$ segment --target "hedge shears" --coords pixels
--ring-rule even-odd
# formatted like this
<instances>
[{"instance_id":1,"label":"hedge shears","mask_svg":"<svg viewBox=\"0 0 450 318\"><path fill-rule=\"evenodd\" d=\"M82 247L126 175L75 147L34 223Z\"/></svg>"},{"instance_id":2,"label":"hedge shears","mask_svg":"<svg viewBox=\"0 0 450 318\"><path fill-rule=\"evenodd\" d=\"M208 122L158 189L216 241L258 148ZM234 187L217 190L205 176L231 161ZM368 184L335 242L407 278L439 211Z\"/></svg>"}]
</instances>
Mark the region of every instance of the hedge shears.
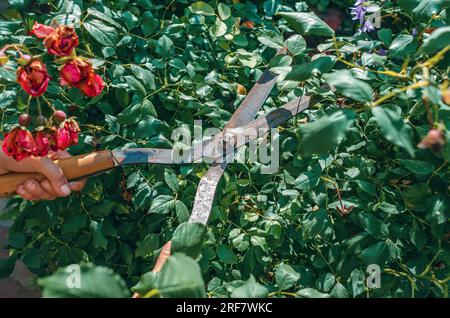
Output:
<instances>
[{"instance_id":1,"label":"hedge shears","mask_svg":"<svg viewBox=\"0 0 450 318\"><path fill-rule=\"evenodd\" d=\"M227 131L237 128L243 128L242 132L248 128L252 128L264 133L268 133L270 129L278 126L306 109L315 102L310 96L298 97L265 115L254 120L276 82L277 75L267 69L261 76L234 113L222 131L211 139L204 142L204 147L210 147L220 140L224 140ZM70 181L102 173L121 166L144 164L181 164L194 163L198 160L192 147L185 161L174 160L175 149L141 148L129 148L131 149L104 150L76 156L55 161L60 166L66 177ZM213 204L217 186L229 162L216 160L202 177L198 186L189 222L207 223ZM0 176L0 197L6 197L14 194L17 187L26 181L32 179L39 182L45 179L43 175L36 173L11 173ZM231 152L226 152L225 156L234 155L234 150L245 145L239 144L234 146ZM260 137L254 136L245 139L245 144L251 141ZM280 49L277 54L286 54L286 49Z\"/></svg>"}]
</instances>

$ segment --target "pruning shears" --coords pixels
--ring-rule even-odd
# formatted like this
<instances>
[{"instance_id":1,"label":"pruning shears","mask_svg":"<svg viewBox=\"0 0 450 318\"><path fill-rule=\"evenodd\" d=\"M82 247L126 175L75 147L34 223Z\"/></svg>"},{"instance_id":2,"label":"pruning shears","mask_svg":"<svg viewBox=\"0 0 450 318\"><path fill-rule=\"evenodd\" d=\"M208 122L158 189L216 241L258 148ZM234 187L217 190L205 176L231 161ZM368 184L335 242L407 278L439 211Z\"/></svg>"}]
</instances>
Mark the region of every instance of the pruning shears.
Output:
<instances>
[{"instance_id":1,"label":"pruning shears","mask_svg":"<svg viewBox=\"0 0 450 318\"><path fill-rule=\"evenodd\" d=\"M254 120L276 82L277 75L267 69L258 80L231 117L224 129L210 140L204 143L203 147L209 147L219 140L223 140L228 131L237 128L243 128L242 132L249 128L253 128L266 133L303 111L315 102L310 96L304 96L298 97L265 115ZM102 173L124 165L151 164L183 164L192 163L198 160L192 147L189 151L189 155L184 161L174 160L174 149L143 148L130 148L132 149L106 150L94 152L55 161L60 167L69 181ZM217 186L228 164L226 160L222 162L217 160L210 167L201 179L198 186L192 212L189 221L206 224L211 211ZM45 179L43 175L36 173L11 173L0 176L0 197L12 196L18 186L28 180L32 179L39 182ZM235 149L245 145L241 143L233 147L232 152L226 152L225 156L233 155ZM246 144L259 137L244 138ZM280 49L277 54L286 54L286 49Z\"/></svg>"}]
</instances>

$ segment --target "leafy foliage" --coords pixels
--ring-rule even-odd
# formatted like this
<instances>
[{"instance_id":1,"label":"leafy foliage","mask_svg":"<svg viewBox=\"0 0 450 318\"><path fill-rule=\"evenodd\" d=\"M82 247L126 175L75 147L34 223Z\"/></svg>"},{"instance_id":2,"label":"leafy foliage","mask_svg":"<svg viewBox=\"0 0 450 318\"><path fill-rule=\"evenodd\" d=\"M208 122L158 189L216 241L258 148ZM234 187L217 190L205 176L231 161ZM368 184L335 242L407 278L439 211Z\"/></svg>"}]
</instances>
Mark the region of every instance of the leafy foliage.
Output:
<instances>
[{"instance_id":1,"label":"leafy foliage","mask_svg":"<svg viewBox=\"0 0 450 318\"><path fill-rule=\"evenodd\" d=\"M65 91L51 86L45 100L79 119L83 136L73 153L85 153L99 148L172 147L171 130L180 127L193 128L193 118L201 118L208 127L223 128L244 96L237 92L238 83L249 90L268 65L280 77L264 108L265 113L302 94L320 94L321 102L283 126L280 138L281 166L275 175L263 175L260 164L233 164L228 167L218 191L213 212L207 227L187 223L198 181L208 168L206 164L171 167L156 165L128 167L92 178L83 192L63 201L31 203L15 199L10 202L12 210L2 217L14 219L11 246L12 252L40 276L54 275L41 281L47 296L70 295L59 288L63 273L56 268L86 261L111 268L139 293L146 296L275 297L448 297L449 224L450 144L435 143L433 147L416 147L432 128L450 140L449 82L448 1L376 1L382 8L382 28L370 33L357 32L347 13L352 1L209 1L125 1L37 0L34 6L17 5L1 14L0 44L29 42L27 32L34 21L44 22L57 21L74 25L83 40L80 50L91 59L108 84L104 94L90 101L74 90ZM0 106L2 130L8 130L21 109L27 108L27 100L14 83L15 77L7 68L0 68ZM173 237L175 253L159 274L148 273L162 245ZM382 270L380 288L370 289L365 285L368 264L378 264ZM328 26L331 6L343 14L337 30ZM9 273L11 259L0 263L0 277ZM277 48L287 45L288 57L274 58ZM86 273L102 280L92 267Z\"/></svg>"}]
</instances>

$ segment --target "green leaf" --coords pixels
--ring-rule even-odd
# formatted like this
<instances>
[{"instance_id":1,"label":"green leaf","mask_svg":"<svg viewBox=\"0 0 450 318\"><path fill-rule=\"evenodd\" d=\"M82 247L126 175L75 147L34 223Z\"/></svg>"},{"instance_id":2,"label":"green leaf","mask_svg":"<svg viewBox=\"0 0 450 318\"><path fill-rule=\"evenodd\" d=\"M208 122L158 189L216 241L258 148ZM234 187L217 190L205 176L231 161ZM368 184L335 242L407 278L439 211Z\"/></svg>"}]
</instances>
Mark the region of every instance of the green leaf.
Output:
<instances>
[{"instance_id":1,"label":"green leaf","mask_svg":"<svg viewBox=\"0 0 450 318\"><path fill-rule=\"evenodd\" d=\"M307 46L305 39L300 35L293 35L286 40L286 45L290 53L294 56L296 56L302 53L306 50Z\"/></svg>"},{"instance_id":2,"label":"green leaf","mask_svg":"<svg viewBox=\"0 0 450 318\"><path fill-rule=\"evenodd\" d=\"M352 288L352 293L353 297L355 297L362 294L366 291L365 284L366 277L364 271L360 269L354 269L350 275L350 279Z\"/></svg>"},{"instance_id":3,"label":"green leaf","mask_svg":"<svg viewBox=\"0 0 450 318\"><path fill-rule=\"evenodd\" d=\"M389 45L392 43L392 31L391 29L383 28L378 31L377 34L380 39L384 44Z\"/></svg>"},{"instance_id":4,"label":"green leaf","mask_svg":"<svg viewBox=\"0 0 450 318\"><path fill-rule=\"evenodd\" d=\"M336 62L334 57L323 56L316 59L308 63L300 65L294 65L291 71L286 75L285 80L304 81L308 79L313 76L324 74L332 70Z\"/></svg>"},{"instance_id":5,"label":"green leaf","mask_svg":"<svg viewBox=\"0 0 450 318\"><path fill-rule=\"evenodd\" d=\"M176 253L169 257L162 270L156 282L157 289L162 297L167 298L205 298L206 296L205 284L202 277L199 265L191 258L181 253Z\"/></svg>"},{"instance_id":6,"label":"green leaf","mask_svg":"<svg viewBox=\"0 0 450 318\"><path fill-rule=\"evenodd\" d=\"M179 189L179 183L177 177L173 171L168 169L165 169L164 172L164 179L168 186L175 192L177 192Z\"/></svg>"},{"instance_id":7,"label":"green leaf","mask_svg":"<svg viewBox=\"0 0 450 318\"><path fill-rule=\"evenodd\" d=\"M223 3L219 3L218 8L218 13L221 19L223 20L227 20L231 15L231 11L230 7Z\"/></svg>"},{"instance_id":8,"label":"green leaf","mask_svg":"<svg viewBox=\"0 0 450 318\"><path fill-rule=\"evenodd\" d=\"M116 30L112 27L108 26L103 22L98 20L93 19L87 21L83 23L84 28L86 29L93 38L95 40L99 43L106 46L114 47L118 40L118 35Z\"/></svg>"},{"instance_id":9,"label":"green leaf","mask_svg":"<svg viewBox=\"0 0 450 318\"><path fill-rule=\"evenodd\" d=\"M334 35L334 30L323 21L313 12L308 13L304 12L280 12L276 14L285 19L290 27L302 35L309 35L330 36Z\"/></svg>"},{"instance_id":10,"label":"green leaf","mask_svg":"<svg viewBox=\"0 0 450 318\"><path fill-rule=\"evenodd\" d=\"M373 90L371 86L365 82L358 79L356 79L352 76L350 71L344 70L340 70L323 76L327 83L332 86L336 88L341 94L357 101L364 102L368 102L372 101Z\"/></svg>"},{"instance_id":11,"label":"green leaf","mask_svg":"<svg viewBox=\"0 0 450 318\"><path fill-rule=\"evenodd\" d=\"M433 31L429 37L425 39L420 49L425 54L433 54L439 51L449 45L450 41L450 26L445 26L447 27L443 27L436 29L438 30Z\"/></svg>"},{"instance_id":12,"label":"green leaf","mask_svg":"<svg viewBox=\"0 0 450 318\"><path fill-rule=\"evenodd\" d=\"M127 286L120 276L114 273L111 269L100 266L95 266L91 264L84 264L78 265L74 264L67 267L58 269L53 275L43 278L38 279L38 283L43 289L42 294L44 298L125 298L130 296Z\"/></svg>"},{"instance_id":13,"label":"green leaf","mask_svg":"<svg viewBox=\"0 0 450 318\"><path fill-rule=\"evenodd\" d=\"M268 294L268 289L263 286L256 281L253 275L250 275L250 278L241 286L234 289L231 294L231 298L263 298L267 296Z\"/></svg>"},{"instance_id":14,"label":"green leaf","mask_svg":"<svg viewBox=\"0 0 450 318\"><path fill-rule=\"evenodd\" d=\"M277 11L280 4L280 0L266 0L263 5L264 11L268 16L273 16Z\"/></svg>"},{"instance_id":15,"label":"green leaf","mask_svg":"<svg viewBox=\"0 0 450 318\"><path fill-rule=\"evenodd\" d=\"M372 114L373 114L380 129L383 135L387 140L396 145L406 150L410 156L414 157L414 150L411 139L411 129L408 125L403 122L403 118L394 110L384 106L377 106L372 109Z\"/></svg>"},{"instance_id":16,"label":"green leaf","mask_svg":"<svg viewBox=\"0 0 450 318\"><path fill-rule=\"evenodd\" d=\"M17 255L13 255L5 258L0 259L0 279L3 279L11 275L15 268L15 266L17 259Z\"/></svg>"},{"instance_id":17,"label":"green leaf","mask_svg":"<svg viewBox=\"0 0 450 318\"><path fill-rule=\"evenodd\" d=\"M187 222L190 216L190 213L186 206L182 201L178 200L176 200L175 205L175 209L177 218L180 223Z\"/></svg>"},{"instance_id":18,"label":"green leaf","mask_svg":"<svg viewBox=\"0 0 450 318\"><path fill-rule=\"evenodd\" d=\"M383 265L387 259L388 255L388 250L386 242L382 241L380 241L368 247L362 251L361 256L363 260L364 260L366 264L376 264Z\"/></svg>"},{"instance_id":19,"label":"green leaf","mask_svg":"<svg viewBox=\"0 0 450 318\"><path fill-rule=\"evenodd\" d=\"M233 264L237 263L237 257L235 253L233 252L231 248L226 245L219 245L216 250L216 252L219 258L223 261L228 264Z\"/></svg>"},{"instance_id":20,"label":"green leaf","mask_svg":"<svg viewBox=\"0 0 450 318\"><path fill-rule=\"evenodd\" d=\"M169 56L173 55L173 49L174 45L173 42L168 36L164 35L163 36L159 38L158 43L157 52L161 57L166 58L171 57Z\"/></svg>"},{"instance_id":21,"label":"green leaf","mask_svg":"<svg viewBox=\"0 0 450 318\"><path fill-rule=\"evenodd\" d=\"M403 59L416 52L418 46L417 43L416 39L411 35L407 34L400 34L393 40L389 48L389 55L395 58Z\"/></svg>"},{"instance_id":22,"label":"green leaf","mask_svg":"<svg viewBox=\"0 0 450 318\"><path fill-rule=\"evenodd\" d=\"M332 297L328 294L326 293L323 293L313 288L303 288L296 292L296 294L303 298L328 298Z\"/></svg>"},{"instance_id":23,"label":"green leaf","mask_svg":"<svg viewBox=\"0 0 450 318\"><path fill-rule=\"evenodd\" d=\"M330 293L331 297L338 298L348 298L349 296L349 294L347 290L344 285L338 282L337 282L335 286L333 288Z\"/></svg>"},{"instance_id":24,"label":"green leaf","mask_svg":"<svg viewBox=\"0 0 450 318\"><path fill-rule=\"evenodd\" d=\"M296 284L300 277L300 274L295 271L292 267L284 263L280 263L277 267L275 273L275 279L279 290L286 290L290 288Z\"/></svg>"},{"instance_id":25,"label":"green leaf","mask_svg":"<svg viewBox=\"0 0 450 318\"><path fill-rule=\"evenodd\" d=\"M124 77L131 91L135 92L141 97L145 97L147 93L146 90L146 88L133 76L126 76Z\"/></svg>"},{"instance_id":26,"label":"green leaf","mask_svg":"<svg viewBox=\"0 0 450 318\"><path fill-rule=\"evenodd\" d=\"M312 123L300 126L298 130L299 138L300 138L299 151L302 156L311 156L314 154L324 154L331 150L343 140L347 132L353 124L355 117L354 111L346 110L340 110L328 115L324 116Z\"/></svg>"},{"instance_id":27,"label":"green leaf","mask_svg":"<svg viewBox=\"0 0 450 318\"><path fill-rule=\"evenodd\" d=\"M139 242L138 243L135 252L136 257L140 257L145 258L154 254L154 252L158 249L159 245L159 239L157 234L151 233L146 236L143 241Z\"/></svg>"},{"instance_id":28,"label":"green leaf","mask_svg":"<svg viewBox=\"0 0 450 318\"><path fill-rule=\"evenodd\" d=\"M201 249L206 233L206 228L204 224L195 222L186 222L179 225L176 229L173 234L172 243L172 248L171 246L173 252L182 252L191 257L196 258L200 253Z\"/></svg>"},{"instance_id":29,"label":"green leaf","mask_svg":"<svg viewBox=\"0 0 450 318\"><path fill-rule=\"evenodd\" d=\"M213 8L208 4L202 1L197 1L190 6L191 11L194 13L209 16L214 16L215 14L215 12Z\"/></svg>"},{"instance_id":30,"label":"green leaf","mask_svg":"<svg viewBox=\"0 0 450 318\"><path fill-rule=\"evenodd\" d=\"M131 288L132 291L140 294L141 295L145 295L151 290L155 289L159 275L159 273L155 272L149 272L141 276L139 281L136 285Z\"/></svg>"},{"instance_id":31,"label":"green leaf","mask_svg":"<svg viewBox=\"0 0 450 318\"><path fill-rule=\"evenodd\" d=\"M156 90L155 77L151 71L137 65L133 64L132 66L131 64L131 69L136 78L138 78L144 85L147 90Z\"/></svg>"},{"instance_id":32,"label":"green leaf","mask_svg":"<svg viewBox=\"0 0 450 318\"><path fill-rule=\"evenodd\" d=\"M153 117L154 116L147 115L141 120L136 128L135 133L135 138L149 138L153 136L154 136L160 132L162 125L161 121Z\"/></svg>"},{"instance_id":33,"label":"green leaf","mask_svg":"<svg viewBox=\"0 0 450 318\"><path fill-rule=\"evenodd\" d=\"M399 6L409 13L413 13L412 12L419 4L421 0L398 0L398 2Z\"/></svg>"},{"instance_id":34,"label":"green leaf","mask_svg":"<svg viewBox=\"0 0 450 318\"><path fill-rule=\"evenodd\" d=\"M161 195L157 197L153 200L153 201L150 208L149 213L164 214L166 214L170 212L175 206L175 201L173 197L169 195Z\"/></svg>"},{"instance_id":35,"label":"green leaf","mask_svg":"<svg viewBox=\"0 0 450 318\"><path fill-rule=\"evenodd\" d=\"M448 8L450 8L450 0L421 0L419 4L414 8L413 13L415 15L419 17L423 20L427 20L433 16L434 15L439 14L441 10Z\"/></svg>"},{"instance_id":36,"label":"green leaf","mask_svg":"<svg viewBox=\"0 0 450 318\"><path fill-rule=\"evenodd\" d=\"M403 166L412 172L416 174L423 175L427 175L433 172L434 168L434 165L428 161L414 160L402 159L404 160L400 160L401 165Z\"/></svg>"}]
</instances>

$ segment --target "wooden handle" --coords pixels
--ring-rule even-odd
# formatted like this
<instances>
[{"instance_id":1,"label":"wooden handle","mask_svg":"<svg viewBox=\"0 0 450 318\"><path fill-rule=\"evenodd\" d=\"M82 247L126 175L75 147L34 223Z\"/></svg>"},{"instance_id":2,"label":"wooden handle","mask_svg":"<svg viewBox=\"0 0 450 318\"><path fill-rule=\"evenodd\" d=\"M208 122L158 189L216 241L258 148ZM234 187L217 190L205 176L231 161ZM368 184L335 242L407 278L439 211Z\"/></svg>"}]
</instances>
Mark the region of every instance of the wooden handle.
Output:
<instances>
[{"instance_id":1,"label":"wooden handle","mask_svg":"<svg viewBox=\"0 0 450 318\"><path fill-rule=\"evenodd\" d=\"M88 176L101 172L109 170L115 167L115 165L111 151L106 150L72 157L55 161L60 167L69 181ZM5 197L13 195L19 185L31 179L35 180L39 182L43 181L45 177L38 173L9 173L0 176L0 197Z\"/></svg>"}]
</instances>

